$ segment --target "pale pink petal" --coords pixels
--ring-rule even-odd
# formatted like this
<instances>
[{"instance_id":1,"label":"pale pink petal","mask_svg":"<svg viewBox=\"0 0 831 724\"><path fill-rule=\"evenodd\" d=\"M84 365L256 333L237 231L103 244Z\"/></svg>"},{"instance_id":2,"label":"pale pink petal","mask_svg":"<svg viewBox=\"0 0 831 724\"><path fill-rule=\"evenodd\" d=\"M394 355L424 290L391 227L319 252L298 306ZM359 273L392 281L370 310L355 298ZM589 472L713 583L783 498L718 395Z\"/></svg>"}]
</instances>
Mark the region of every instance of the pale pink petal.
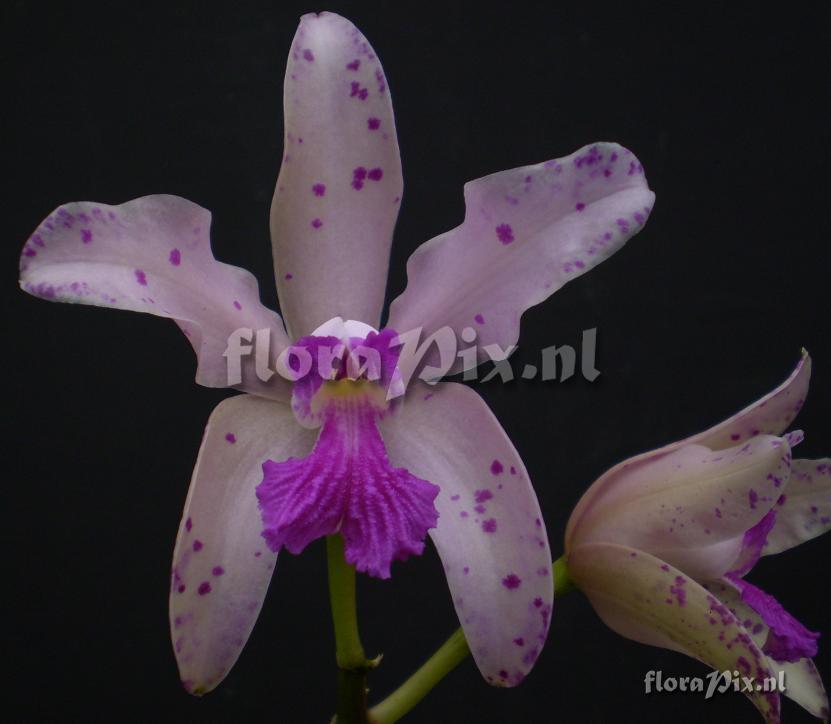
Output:
<instances>
[{"instance_id":1,"label":"pale pink petal","mask_svg":"<svg viewBox=\"0 0 831 724\"><path fill-rule=\"evenodd\" d=\"M612 143L597 143L562 159L493 174L465 184L465 220L460 226L420 246L407 263L408 287L391 305L389 325L401 334L422 326L424 338L447 325L459 336L467 326L477 331L481 360L488 358L482 347L496 343L504 351L517 342L521 315L527 309L539 303L570 281L610 256L644 226L654 201L639 163L630 151ZM435 354L428 358L433 365L439 363Z\"/></svg>"},{"instance_id":2,"label":"pale pink petal","mask_svg":"<svg viewBox=\"0 0 831 724\"><path fill-rule=\"evenodd\" d=\"M281 459L294 455L305 455L313 446L315 434L297 426L289 406L248 395L240 395L221 402L209 419L189 490L174 552L170 601L171 635L183 685L193 694L202 694L216 687L236 661L256 621L271 578L276 559L261 536L262 526L255 490L262 477L262 463L271 457Z\"/></svg>"},{"instance_id":3,"label":"pale pink petal","mask_svg":"<svg viewBox=\"0 0 831 724\"><path fill-rule=\"evenodd\" d=\"M292 338L303 336L336 315L378 327L386 283L389 252L403 185L395 125L390 96L381 64L364 37L348 20L331 13L303 16L292 46L285 81L285 153L272 204L271 223L275 269L281 309Z\"/></svg>"},{"instance_id":4,"label":"pale pink petal","mask_svg":"<svg viewBox=\"0 0 831 724\"><path fill-rule=\"evenodd\" d=\"M733 446L740 442L761 434L780 435L790 426L803 405L807 396L811 373L811 358L804 349L801 358L795 369L788 378L774 390L733 416L713 427L686 440L685 444L693 443L703 445L716 450Z\"/></svg>"},{"instance_id":5,"label":"pale pink petal","mask_svg":"<svg viewBox=\"0 0 831 724\"><path fill-rule=\"evenodd\" d=\"M635 456L615 466L601 476L586 492L577 503L568 521L566 532L566 546L573 536L577 525L596 503L616 495L615 490L620 483L636 480L641 468L687 445L702 445L714 450L721 450L762 434L779 435L790 425L804 402L808 390L811 368L811 359L804 349L802 356L795 370L784 383L739 413L707 430L667 445L661 448Z\"/></svg>"},{"instance_id":6,"label":"pale pink petal","mask_svg":"<svg viewBox=\"0 0 831 724\"><path fill-rule=\"evenodd\" d=\"M401 406L383 420L380 426L392 464L405 466L412 474L438 485L441 490L435 502L439 515L438 525L430 534L442 560L455 607L477 665L486 680L495 685L514 686L530 671L546 638L553 599L550 551L537 500L520 457L483 400L469 388L452 382L432 387L421 384L411 386Z\"/></svg>"},{"instance_id":7,"label":"pale pink petal","mask_svg":"<svg viewBox=\"0 0 831 724\"><path fill-rule=\"evenodd\" d=\"M569 574L589 599L596 612L607 625L621 635L643 643L679 650L719 671L730 670L758 680L774 675L767 658L729 609L713 595L684 573L658 558L629 547L604 543L592 543L576 547L568 556ZM747 694L767 722L779 722L780 696L775 692L755 691Z\"/></svg>"},{"instance_id":8,"label":"pale pink petal","mask_svg":"<svg viewBox=\"0 0 831 724\"><path fill-rule=\"evenodd\" d=\"M769 536L762 555L768 555L782 552L820 535L831 529L831 458L813 460L799 459L793 461L791 476L787 491L778 502L776 524Z\"/></svg>"},{"instance_id":9,"label":"pale pink petal","mask_svg":"<svg viewBox=\"0 0 831 724\"><path fill-rule=\"evenodd\" d=\"M775 672L783 671L786 688L784 694L815 716L824 719L828 718L828 699L820 676L812 660L807 658L793 663L775 661L769 658L769 664ZM760 648L764 645L768 637L768 627L757 612L741 599L741 593L735 583L727 579L706 583L705 587L729 608Z\"/></svg>"},{"instance_id":10,"label":"pale pink petal","mask_svg":"<svg viewBox=\"0 0 831 724\"><path fill-rule=\"evenodd\" d=\"M730 570L741 552L745 533L759 523L775 504L788 482L791 451L784 439L762 434L745 443L726 450L712 451L700 445L689 445L649 462L622 472L616 485L583 516L567 544L567 550L586 542L614 542L644 550L664 559L698 578L715 578Z\"/></svg>"},{"instance_id":11,"label":"pale pink petal","mask_svg":"<svg viewBox=\"0 0 831 724\"><path fill-rule=\"evenodd\" d=\"M90 202L74 202L60 207L44 220L26 244L21 257L20 284L25 291L51 301L77 303L143 312L174 319L189 339L198 356L197 383L210 387L230 387L225 353L229 336L237 329L267 330L271 361L288 343L279 315L260 304L257 280L247 271L215 260L210 249L210 212L180 197L155 194L115 206ZM279 399L288 399L289 385L275 373L267 384L256 377L253 352L242 360L240 389ZM154 365L165 362L155 357L146 360Z\"/></svg>"}]
</instances>

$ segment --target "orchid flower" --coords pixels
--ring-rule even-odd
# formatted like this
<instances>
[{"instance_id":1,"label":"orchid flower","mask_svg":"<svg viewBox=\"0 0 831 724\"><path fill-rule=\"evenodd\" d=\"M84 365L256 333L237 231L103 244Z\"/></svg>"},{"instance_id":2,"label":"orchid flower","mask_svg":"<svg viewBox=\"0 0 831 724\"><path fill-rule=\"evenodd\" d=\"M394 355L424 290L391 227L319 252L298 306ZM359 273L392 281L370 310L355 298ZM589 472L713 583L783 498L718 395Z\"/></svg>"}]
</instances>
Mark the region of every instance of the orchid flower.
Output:
<instances>
[{"instance_id":1,"label":"orchid flower","mask_svg":"<svg viewBox=\"0 0 831 724\"><path fill-rule=\"evenodd\" d=\"M520 457L481 397L463 384L411 382L404 396L391 399L385 389L402 381L396 365L396 335L419 327L426 337L447 328L458 338L470 325L482 341L508 351L517 340L521 313L618 250L645 223L654 199L636 157L615 143L597 143L561 159L493 174L465 185L466 214L462 224L422 245L408 261L408 287L392 304L387 327L379 331L392 233L402 196L402 173L390 95L382 67L368 42L348 20L328 13L303 17L292 45L285 81L285 152L271 207L274 268L282 317L261 305L256 279L248 272L214 260L209 243L210 213L185 199L155 194L116 206L85 202L62 205L31 236L21 255L22 289L44 299L145 312L174 320L192 344L198 359L197 382L208 387L230 386L227 355L240 331L258 330L256 343L272 360L289 351L326 352L335 363L325 371L320 365L295 379L260 374L254 354L245 357L233 387L245 393L222 401L210 416L195 467L174 552L170 612L172 638L182 680L191 693L208 692L223 679L239 655L258 616L281 548L297 554L316 538L341 534L346 562L372 576L387 578L393 562L423 551L428 532L443 563L456 611L481 674L493 685L514 686L530 671L546 636L553 597L549 547L538 503ZM378 374L346 373L358 345L378 352Z\"/></svg>"},{"instance_id":2,"label":"orchid flower","mask_svg":"<svg viewBox=\"0 0 831 724\"><path fill-rule=\"evenodd\" d=\"M706 431L620 463L598 479L580 499L568 522L565 540L568 574L606 624L616 632L635 641L683 652L720 671L734 671L757 682L784 672L785 694L816 717L828 718L828 700L812 659L817 651L817 634L806 629L771 596L743 578L763 555L783 552L831 528L831 460L792 459L791 449L804 438L799 430L782 435L800 409L808 392L811 363L806 352L796 369L782 385L736 415ZM778 691L753 691L747 694L768 722L779 721L780 701Z\"/></svg>"}]
</instances>

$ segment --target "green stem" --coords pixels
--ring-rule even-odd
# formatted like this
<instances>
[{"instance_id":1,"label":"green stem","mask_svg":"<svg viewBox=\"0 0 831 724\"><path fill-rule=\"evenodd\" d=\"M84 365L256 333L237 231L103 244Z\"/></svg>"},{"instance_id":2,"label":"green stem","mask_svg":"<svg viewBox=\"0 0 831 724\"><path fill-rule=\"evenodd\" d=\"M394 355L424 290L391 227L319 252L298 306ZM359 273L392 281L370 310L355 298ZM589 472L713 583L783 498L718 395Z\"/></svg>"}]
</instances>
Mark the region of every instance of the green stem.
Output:
<instances>
[{"instance_id":1,"label":"green stem","mask_svg":"<svg viewBox=\"0 0 831 724\"><path fill-rule=\"evenodd\" d=\"M417 705L436 684L467 656L470 652L462 630L460 627L448 639L417 671L395 691L380 703L371 709L369 713L372 724L393 724Z\"/></svg>"},{"instance_id":2,"label":"green stem","mask_svg":"<svg viewBox=\"0 0 831 724\"><path fill-rule=\"evenodd\" d=\"M355 568L347 563L344 557L343 539L339 534L327 538L328 575L332 615L336 647L336 658L338 669L338 702L336 719L339 724L366 724L368 720L366 698L366 673L372 664L366 658L358 630L355 585Z\"/></svg>"},{"instance_id":3,"label":"green stem","mask_svg":"<svg viewBox=\"0 0 831 724\"><path fill-rule=\"evenodd\" d=\"M389 696L369 710L369 721L373 724L394 724L411 710L451 671L470 653L463 631L460 627L447 640L417 671ZM575 589L574 582L569 578L564 556L552 563L552 572L556 598Z\"/></svg>"}]
</instances>

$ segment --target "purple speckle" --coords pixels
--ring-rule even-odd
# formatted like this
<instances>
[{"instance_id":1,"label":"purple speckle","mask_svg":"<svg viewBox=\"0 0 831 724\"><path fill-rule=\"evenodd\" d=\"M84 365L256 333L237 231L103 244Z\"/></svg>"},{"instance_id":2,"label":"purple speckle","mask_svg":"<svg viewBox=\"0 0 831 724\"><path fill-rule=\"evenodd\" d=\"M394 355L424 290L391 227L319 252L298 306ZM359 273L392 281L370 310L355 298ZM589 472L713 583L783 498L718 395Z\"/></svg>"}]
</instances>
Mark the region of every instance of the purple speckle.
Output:
<instances>
[{"instance_id":1,"label":"purple speckle","mask_svg":"<svg viewBox=\"0 0 831 724\"><path fill-rule=\"evenodd\" d=\"M140 269L134 270L134 274L138 283L143 286L147 286L147 282L146 275L144 271Z\"/></svg>"},{"instance_id":2,"label":"purple speckle","mask_svg":"<svg viewBox=\"0 0 831 724\"><path fill-rule=\"evenodd\" d=\"M223 575L225 571L223 567L221 566L214 566L212 570L212 575L217 576L217 577Z\"/></svg>"},{"instance_id":3,"label":"purple speckle","mask_svg":"<svg viewBox=\"0 0 831 724\"><path fill-rule=\"evenodd\" d=\"M358 167L353 170L353 174L352 187L357 190L362 189L364 185L364 181L367 176L367 170L363 167Z\"/></svg>"},{"instance_id":4,"label":"purple speckle","mask_svg":"<svg viewBox=\"0 0 831 724\"><path fill-rule=\"evenodd\" d=\"M485 323L485 322L484 318L482 314L477 314L473 317L476 323L481 325Z\"/></svg>"},{"instance_id":5,"label":"purple speckle","mask_svg":"<svg viewBox=\"0 0 831 724\"><path fill-rule=\"evenodd\" d=\"M503 465L498 459L494 459L490 466L490 470L493 475L498 475L502 473L504 469Z\"/></svg>"},{"instance_id":6,"label":"purple speckle","mask_svg":"<svg viewBox=\"0 0 831 724\"><path fill-rule=\"evenodd\" d=\"M732 433L730 437L732 441L737 441L740 439L741 435L738 433Z\"/></svg>"},{"instance_id":7,"label":"purple speckle","mask_svg":"<svg viewBox=\"0 0 831 724\"><path fill-rule=\"evenodd\" d=\"M311 221L311 226L316 229L318 229L322 227L323 223L320 218L316 218Z\"/></svg>"},{"instance_id":8,"label":"purple speckle","mask_svg":"<svg viewBox=\"0 0 831 724\"><path fill-rule=\"evenodd\" d=\"M285 280L289 280L293 279L293 274L289 273L285 273L284 278Z\"/></svg>"},{"instance_id":9,"label":"purple speckle","mask_svg":"<svg viewBox=\"0 0 831 724\"><path fill-rule=\"evenodd\" d=\"M367 125L369 130L378 130L381 122L378 118L374 117L370 117L367 121Z\"/></svg>"},{"instance_id":10,"label":"purple speckle","mask_svg":"<svg viewBox=\"0 0 831 724\"><path fill-rule=\"evenodd\" d=\"M353 71L357 71L359 69L360 65L360 59L356 59L346 65L346 69Z\"/></svg>"},{"instance_id":11,"label":"purple speckle","mask_svg":"<svg viewBox=\"0 0 831 724\"><path fill-rule=\"evenodd\" d=\"M241 310L242 308L242 307L239 301L235 300L234 299L233 305L237 310Z\"/></svg>"},{"instance_id":12,"label":"purple speckle","mask_svg":"<svg viewBox=\"0 0 831 724\"><path fill-rule=\"evenodd\" d=\"M480 490L476 490L474 495L476 503L483 503L493 498L493 493L488 489L484 489Z\"/></svg>"},{"instance_id":13,"label":"purple speckle","mask_svg":"<svg viewBox=\"0 0 831 724\"><path fill-rule=\"evenodd\" d=\"M497 226L495 230L497 237L502 244L505 245L509 244L514 241L514 236L512 228L509 224L504 223Z\"/></svg>"},{"instance_id":14,"label":"purple speckle","mask_svg":"<svg viewBox=\"0 0 831 724\"><path fill-rule=\"evenodd\" d=\"M383 170L380 168L373 168L368 172L367 176L370 180L375 181L380 181L383 176Z\"/></svg>"},{"instance_id":15,"label":"purple speckle","mask_svg":"<svg viewBox=\"0 0 831 724\"><path fill-rule=\"evenodd\" d=\"M169 261L171 265L175 266L179 266L181 262L181 253L179 249L175 248L170 251L169 257Z\"/></svg>"},{"instance_id":16,"label":"purple speckle","mask_svg":"<svg viewBox=\"0 0 831 724\"><path fill-rule=\"evenodd\" d=\"M81 229L81 238L82 242L86 244L91 242L93 237L92 231L89 229ZM41 244L42 246L42 241Z\"/></svg>"},{"instance_id":17,"label":"purple speckle","mask_svg":"<svg viewBox=\"0 0 831 724\"><path fill-rule=\"evenodd\" d=\"M758 501L758 493L753 489L748 490L748 498L749 504L751 509L755 509Z\"/></svg>"},{"instance_id":18,"label":"purple speckle","mask_svg":"<svg viewBox=\"0 0 831 724\"><path fill-rule=\"evenodd\" d=\"M198 587L197 591L200 596L203 596L211 592L212 589L210 583L207 581L203 581Z\"/></svg>"},{"instance_id":19,"label":"purple speckle","mask_svg":"<svg viewBox=\"0 0 831 724\"><path fill-rule=\"evenodd\" d=\"M481 527L484 532L488 533L492 533L496 532L497 528L497 523L496 519L491 518L482 522Z\"/></svg>"},{"instance_id":20,"label":"purple speckle","mask_svg":"<svg viewBox=\"0 0 831 724\"><path fill-rule=\"evenodd\" d=\"M516 637L518 638L513 639L513 643L518 646L520 647L524 646L524 639L521 637Z\"/></svg>"},{"instance_id":21,"label":"purple speckle","mask_svg":"<svg viewBox=\"0 0 831 724\"><path fill-rule=\"evenodd\" d=\"M186 532L187 530L189 533L192 529L192 518L188 517L185 523Z\"/></svg>"},{"instance_id":22,"label":"purple speckle","mask_svg":"<svg viewBox=\"0 0 831 724\"><path fill-rule=\"evenodd\" d=\"M306 61L311 62L315 61L314 60L314 56L311 50L307 49L306 48L303 52L303 57Z\"/></svg>"},{"instance_id":23,"label":"purple speckle","mask_svg":"<svg viewBox=\"0 0 831 724\"><path fill-rule=\"evenodd\" d=\"M35 250L30 247L26 247L23 252L24 256L31 257L33 257L37 255L37 254L36 250Z\"/></svg>"},{"instance_id":24,"label":"purple speckle","mask_svg":"<svg viewBox=\"0 0 831 724\"><path fill-rule=\"evenodd\" d=\"M236 443L237 439L234 433L228 432L225 436L226 441L232 444Z\"/></svg>"},{"instance_id":25,"label":"purple speckle","mask_svg":"<svg viewBox=\"0 0 831 724\"><path fill-rule=\"evenodd\" d=\"M325 184L317 183L312 186L312 191L315 196L322 197L325 195L326 188Z\"/></svg>"},{"instance_id":26,"label":"purple speckle","mask_svg":"<svg viewBox=\"0 0 831 724\"><path fill-rule=\"evenodd\" d=\"M201 551L203 547L203 543L199 540L198 539L193 542L192 546L193 552L197 552Z\"/></svg>"},{"instance_id":27,"label":"purple speckle","mask_svg":"<svg viewBox=\"0 0 831 724\"><path fill-rule=\"evenodd\" d=\"M579 212L583 211L585 208L585 203L581 202L579 202L575 205L575 209L578 213Z\"/></svg>"},{"instance_id":28,"label":"purple speckle","mask_svg":"<svg viewBox=\"0 0 831 724\"><path fill-rule=\"evenodd\" d=\"M366 87L361 87L359 82L355 81L351 81L350 97L356 97L363 101L368 97L368 91Z\"/></svg>"},{"instance_id":29,"label":"purple speckle","mask_svg":"<svg viewBox=\"0 0 831 724\"><path fill-rule=\"evenodd\" d=\"M502 585L506 588L510 590L515 590L519 588L521 584L521 580L520 577L513 573L511 573L502 579Z\"/></svg>"}]
</instances>

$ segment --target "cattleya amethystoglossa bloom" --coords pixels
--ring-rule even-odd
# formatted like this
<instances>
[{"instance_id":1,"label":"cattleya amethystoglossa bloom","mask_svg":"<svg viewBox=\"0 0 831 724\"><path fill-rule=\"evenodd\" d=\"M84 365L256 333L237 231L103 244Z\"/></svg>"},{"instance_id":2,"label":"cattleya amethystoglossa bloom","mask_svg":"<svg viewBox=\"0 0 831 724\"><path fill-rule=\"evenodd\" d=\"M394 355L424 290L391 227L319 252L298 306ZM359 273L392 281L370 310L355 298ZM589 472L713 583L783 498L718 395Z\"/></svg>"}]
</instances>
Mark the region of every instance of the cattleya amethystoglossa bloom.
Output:
<instances>
[{"instance_id":1,"label":"cattleya amethystoglossa bloom","mask_svg":"<svg viewBox=\"0 0 831 724\"><path fill-rule=\"evenodd\" d=\"M442 561L465 635L482 674L493 684L514 685L530 670L546 635L553 595L550 552L537 500L518 454L481 398L466 385L411 383L404 396L390 401L382 387L397 381L395 335L420 327L425 337L445 328L457 336L470 325L483 343L507 349L517 341L521 313L619 249L644 223L654 199L635 156L610 142L591 145L566 158L489 175L465 186L466 215L462 225L420 246L408 263L408 287L392 304L387 328L377 333L384 296L391 239L401 199L402 174L391 100L381 65L364 37L344 18L326 13L303 17L292 46L285 81L285 152L270 211L273 255L282 318L260 304L257 282L250 273L214 260L209 243L210 213L177 196L149 196L115 206L87 202L66 204L49 216L26 243L21 260L21 284L26 291L45 299L140 311L173 319L189 339L198 357L197 383L212 387L228 386L228 366L223 355L236 329L268 330L257 335L272 360L289 347L330 354L344 364L357 343L378 351L379 377L316 374L317 367L293 383L277 374L266 381L256 374L255 354L244 357L238 389L248 393L222 401L209 419L189 491L175 549L169 616L182 680L197 694L217 686L236 660L259 614L280 547L296 553L316 538L338 532L344 537L346 560L370 575L388 577L392 561L422 552L428 530Z\"/></svg>"},{"instance_id":2,"label":"cattleya amethystoglossa bloom","mask_svg":"<svg viewBox=\"0 0 831 724\"><path fill-rule=\"evenodd\" d=\"M806 352L795 371L781 386L734 416L704 432L625 461L601 476L581 498L570 517L565 538L568 573L607 625L620 634L643 643L679 651L722 671L734 671L757 682L784 671L785 694L817 717L828 718L828 699L813 660L819 635L804 628L774 598L743 578L763 555L779 553L827 531L831 525L831 459L792 459L791 449L803 439L800 431L783 434L800 409L808 392L811 363ZM780 720L779 692L762 690L747 693L768 722Z\"/></svg>"}]
</instances>

